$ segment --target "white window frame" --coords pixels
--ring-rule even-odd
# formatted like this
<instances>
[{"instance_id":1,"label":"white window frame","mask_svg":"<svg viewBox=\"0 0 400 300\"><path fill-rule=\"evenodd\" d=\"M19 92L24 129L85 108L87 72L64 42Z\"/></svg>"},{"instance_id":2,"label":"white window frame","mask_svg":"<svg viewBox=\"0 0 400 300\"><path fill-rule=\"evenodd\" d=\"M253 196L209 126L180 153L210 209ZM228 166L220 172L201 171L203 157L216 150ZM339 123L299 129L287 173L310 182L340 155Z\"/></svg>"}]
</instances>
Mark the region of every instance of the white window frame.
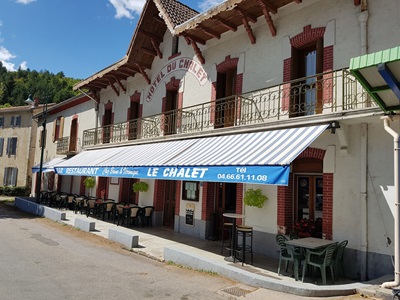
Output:
<instances>
[{"instance_id":1,"label":"white window frame","mask_svg":"<svg viewBox=\"0 0 400 300\"><path fill-rule=\"evenodd\" d=\"M11 186L15 187L17 183L18 168L12 167L5 167L4 170L3 186Z\"/></svg>"}]
</instances>

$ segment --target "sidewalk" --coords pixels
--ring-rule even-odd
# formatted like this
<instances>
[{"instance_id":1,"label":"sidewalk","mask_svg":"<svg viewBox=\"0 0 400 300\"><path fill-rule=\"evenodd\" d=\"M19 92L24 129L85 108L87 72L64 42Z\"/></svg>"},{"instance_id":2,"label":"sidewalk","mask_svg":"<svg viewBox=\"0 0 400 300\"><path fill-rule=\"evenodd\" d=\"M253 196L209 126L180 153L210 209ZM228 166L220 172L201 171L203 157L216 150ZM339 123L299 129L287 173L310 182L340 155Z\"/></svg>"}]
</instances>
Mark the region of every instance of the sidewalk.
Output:
<instances>
[{"instance_id":1,"label":"sidewalk","mask_svg":"<svg viewBox=\"0 0 400 300\"><path fill-rule=\"evenodd\" d=\"M306 282L297 281L288 274L277 275L278 259L271 258L254 254L254 265L243 265L239 262L233 263L225 260L221 253L221 242L205 240L178 233L162 227L135 227L130 230L107 221L104 221L67 210L62 210L65 215L65 220L60 221L73 227L77 218L88 220L95 223L95 229L89 232L108 239L109 229L124 231L139 235L139 246L131 249L132 251L159 261L171 261L177 264L196 269L214 272L226 277L249 285L301 296L314 297L343 296L357 293L372 297L384 299L394 299L391 290L380 288L381 283L394 279L390 276L373 281L361 283L348 280L341 280L333 285L324 285L312 283L312 278L306 278Z\"/></svg>"}]
</instances>

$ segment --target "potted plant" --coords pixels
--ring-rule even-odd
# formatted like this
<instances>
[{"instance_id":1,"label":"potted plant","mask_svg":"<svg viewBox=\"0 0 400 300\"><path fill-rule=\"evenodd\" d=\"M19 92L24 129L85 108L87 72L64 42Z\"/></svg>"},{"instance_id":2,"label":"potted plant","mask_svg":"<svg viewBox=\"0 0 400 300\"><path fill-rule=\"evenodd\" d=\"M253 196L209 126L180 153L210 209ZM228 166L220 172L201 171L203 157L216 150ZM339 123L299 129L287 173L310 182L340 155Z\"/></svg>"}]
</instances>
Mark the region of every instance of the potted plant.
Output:
<instances>
[{"instance_id":1,"label":"potted plant","mask_svg":"<svg viewBox=\"0 0 400 300\"><path fill-rule=\"evenodd\" d=\"M244 195L244 204L247 206L251 206L255 207L262 208L266 200L268 200L268 197L263 194L261 189L247 189Z\"/></svg>"},{"instance_id":2,"label":"potted plant","mask_svg":"<svg viewBox=\"0 0 400 300\"><path fill-rule=\"evenodd\" d=\"M132 186L132 188L135 193L142 192L147 192L149 188L149 187L148 183L141 181L137 182L135 182Z\"/></svg>"},{"instance_id":3,"label":"potted plant","mask_svg":"<svg viewBox=\"0 0 400 300\"><path fill-rule=\"evenodd\" d=\"M91 191L94 186L95 186L95 182L96 182L94 177L86 177L83 182L85 187L86 188L90 190L90 194L91 196Z\"/></svg>"},{"instance_id":4,"label":"potted plant","mask_svg":"<svg viewBox=\"0 0 400 300\"><path fill-rule=\"evenodd\" d=\"M321 238L322 236L322 220L321 218L317 218L316 220L309 219L303 218L305 219L301 219L294 224L293 229L294 233L298 235L300 237L312 237Z\"/></svg>"}]
</instances>

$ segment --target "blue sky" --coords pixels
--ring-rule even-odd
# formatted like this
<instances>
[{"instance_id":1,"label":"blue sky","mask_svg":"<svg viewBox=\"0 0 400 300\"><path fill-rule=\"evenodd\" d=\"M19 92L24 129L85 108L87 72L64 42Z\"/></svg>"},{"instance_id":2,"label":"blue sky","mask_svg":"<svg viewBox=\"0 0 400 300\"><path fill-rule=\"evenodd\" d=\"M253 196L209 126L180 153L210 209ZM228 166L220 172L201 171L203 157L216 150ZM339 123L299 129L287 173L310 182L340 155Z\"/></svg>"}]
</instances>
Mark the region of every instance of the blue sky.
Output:
<instances>
[{"instance_id":1,"label":"blue sky","mask_svg":"<svg viewBox=\"0 0 400 300\"><path fill-rule=\"evenodd\" d=\"M45 70L55 74L62 71L67 77L84 79L118 61L123 58L127 51L145 0L0 0L0 61L10 71L14 71L20 68L40 71ZM198 11L203 11L223 1L224 0L180 0L185 4Z\"/></svg>"}]
</instances>

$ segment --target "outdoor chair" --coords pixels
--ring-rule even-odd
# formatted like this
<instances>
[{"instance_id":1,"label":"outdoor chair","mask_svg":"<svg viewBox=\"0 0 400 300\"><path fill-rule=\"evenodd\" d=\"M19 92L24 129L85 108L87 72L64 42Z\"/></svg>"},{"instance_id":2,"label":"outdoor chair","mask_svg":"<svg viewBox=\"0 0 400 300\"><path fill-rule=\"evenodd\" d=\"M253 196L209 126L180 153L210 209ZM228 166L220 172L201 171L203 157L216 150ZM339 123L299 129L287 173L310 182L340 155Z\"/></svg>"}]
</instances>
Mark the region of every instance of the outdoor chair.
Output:
<instances>
[{"instance_id":1,"label":"outdoor chair","mask_svg":"<svg viewBox=\"0 0 400 300\"><path fill-rule=\"evenodd\" d=\"M133 206L129 208L127 215L127 226L135 225L137 226L139 225L139 221L141 209L139 206Z\"/></svg>"},{"instance_id":2,"label":"outdoor chair","mask_svg":"<svg viewBox=\"0 0 400 300\"><path fill-rule=\"evenodd\" d=\"M112 215L113 215L115 207L115 201L111 199L106 199L102 207L102 219L105 220L105 215L107 215L107 219L109 220L111 216Z\"/></svg>"},{"instance_id":3,"label":"outdoor chair","mask_svg":"<svg viewBox=\"0 0 400 300\"><path fill-rule=\"evenodd\" d=\"M335 250L333 255L334 267L335 277L338 278L344 275L343 266L343 260L345 247L347 246L348 242L348 240L345 240L338 244Z\"/></svg>"},{"instance_id":4,"label":"outdoor chair","mask_svg":"<svg viewBox=\"0 0 400 300\"><path fill-rule=\"evenodd\" d=\"M306 253L306 257L304 263L302 275L302 280L304 283L305 274L307 266L311 266L315 268L319 268L321 272L322 281L323 285L326 285L326 268L329 267L331 272L332 281L334 284L334 276L333 255L335 250L337 246L336 242L335 244L330 245L323 250L318 252L319 251L312 251L308 250Z\"/></svg>"},{"instance_id":5,"label":"outdoor chair","mask_svg":"<svg viewBox=\"0 0 400 300\"><path fill-rule=\"evenodd\" d=\"M285 242L289 240L283 235L281 234L277 234L276 239L277 243L280 249L279 250L280 253L278 269L278 276L280 275L281 265L282 261L285 261L285 272L287 272L288 266L290 262L293 262L294 272L294 276L297 281L298 279L299 266L304 259L304 255L298 252L295 252L294 248L287 246Z\"/></svg>"},{"instance_id":6,"label":"outdoor chair","mask_svg":"<svg viewBox=\"0 0 400 300\"><path fill-rule=\"evenodd\" d=\"M149 225L147 226L152 226L152 215L154 210L154 206L146 206L142 208L143 214L142 212L141 218L142 224Z\"/></svg>"},{"instance_id":7,"label":"outdoor chair","mask_svg":"<svg viewBox=\"0 0 400 300\"><path fill-rule=\"evenodd\" d=\"M114 225L116 220L117 221L117 225L120 225L120 221L122 226L123 222L124 224L125 218L124 209L124 205L122 204L116 204L114 210L114 216L113 221Z\"/></svg>"},{"instance_id":8,"label":"outdoor chair","mask_svg":"<svg viewBox=\"0 0 400 300\"><path fill-rule=\"evenodd\" d=\"M91 213L94 216L98 215L97 214L97 212L96 199L86 199L86 215L88 218Z\"/></svg>"}]
</instances>

